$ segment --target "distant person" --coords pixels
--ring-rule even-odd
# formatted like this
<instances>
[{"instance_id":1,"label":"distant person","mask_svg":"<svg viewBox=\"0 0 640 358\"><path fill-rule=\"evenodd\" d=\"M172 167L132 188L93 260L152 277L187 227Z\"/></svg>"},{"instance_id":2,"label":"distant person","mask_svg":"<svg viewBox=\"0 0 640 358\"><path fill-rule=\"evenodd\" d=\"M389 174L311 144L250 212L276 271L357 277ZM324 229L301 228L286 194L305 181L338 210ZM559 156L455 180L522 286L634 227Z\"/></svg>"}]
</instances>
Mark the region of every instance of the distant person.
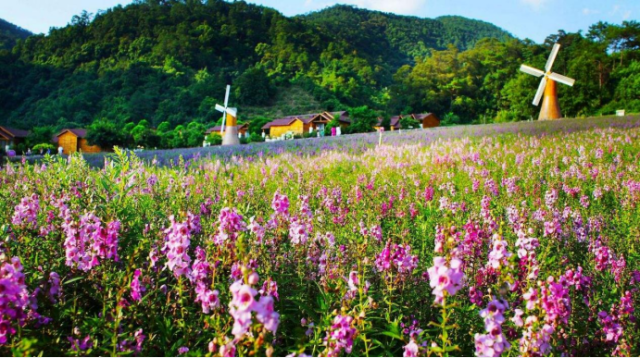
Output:
<instances>
[{"instance_id":1,"label":"distant person","mask_svg":"<svg viewBox=\"0 0 640 358\"><path fill-rule=\"evenodd\" d=\"M64 147L60 146L58 148L58 155L62 156L63 154L63 148Z\"/></svg>"},{"instance_id":2,"label":"distant person","mask_svg":"<svg viewBox=\"0 0 640 358\"><path fill-rule=\"evenodd\" d=\"M31 148L28 148L27 155L27 156L31 156L32 154Z\"/></svg>"}]
</instances>

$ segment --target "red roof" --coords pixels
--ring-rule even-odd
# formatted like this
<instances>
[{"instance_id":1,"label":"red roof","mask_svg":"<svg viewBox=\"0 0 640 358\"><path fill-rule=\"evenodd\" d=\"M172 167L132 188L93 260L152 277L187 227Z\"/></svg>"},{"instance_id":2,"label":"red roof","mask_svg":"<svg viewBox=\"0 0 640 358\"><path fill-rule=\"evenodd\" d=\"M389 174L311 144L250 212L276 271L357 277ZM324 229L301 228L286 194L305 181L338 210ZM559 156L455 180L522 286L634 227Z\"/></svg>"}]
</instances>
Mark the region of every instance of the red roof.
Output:
<instances>
[{"instance_id":1,"label":"red roof","mask_svg":"<svg viewBox=\"0 0 640 358\"><path fill-rule=\"evenodd\" d=\"M0 131L1 131L7 134L12 138L25 138L29 135L29 131L12 128L0 126Z\"/></svg>"},{"instance_id":2,"label":"red roof","mask_svg":"<svg viewBox=\"0 0 640 358\"><path fill-rule=\"evenodd\" d=\"M58 137L67 132L67 131L72 133L78 137L81 138L85 138L87 134L87 130L85 129L78 128L74 129L65 129L60 132L56 137Z\"/></svg>"}]
</instances>

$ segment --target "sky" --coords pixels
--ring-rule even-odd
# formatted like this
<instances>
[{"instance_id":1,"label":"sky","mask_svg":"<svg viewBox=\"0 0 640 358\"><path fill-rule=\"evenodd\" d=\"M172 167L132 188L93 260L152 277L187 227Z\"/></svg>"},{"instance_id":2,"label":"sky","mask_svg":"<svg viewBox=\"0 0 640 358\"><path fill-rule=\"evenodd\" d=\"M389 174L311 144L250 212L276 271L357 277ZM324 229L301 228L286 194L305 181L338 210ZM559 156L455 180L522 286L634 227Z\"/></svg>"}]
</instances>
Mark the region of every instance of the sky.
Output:
<instances>
[{"instance_id":1,"label":"sky","mask_svg":"<svg viewBox=\"0 0 640 358\"><path fill-rule=\"evenodd\" d=\"M385 11L399 14L430 18L446 15L459 15L489 22L501 27L519 38L528 38L541 43L548 35L557 33L559 29L569 32L586 31L589 26L599 21L605 21L618 24L626 20L637 20L640 16L640 0L342 0L338 1L322 0L248 0L252 2L274 8L288 16L302 14L322 9L337 3L350 4L363 8ZM21 27L36 33L48 33L50 27L62 27L69 23L73 16L85 10L92 13L118 5L130 3L132 0L0 0L0 17Z\"/></svg>"}]
</instances>

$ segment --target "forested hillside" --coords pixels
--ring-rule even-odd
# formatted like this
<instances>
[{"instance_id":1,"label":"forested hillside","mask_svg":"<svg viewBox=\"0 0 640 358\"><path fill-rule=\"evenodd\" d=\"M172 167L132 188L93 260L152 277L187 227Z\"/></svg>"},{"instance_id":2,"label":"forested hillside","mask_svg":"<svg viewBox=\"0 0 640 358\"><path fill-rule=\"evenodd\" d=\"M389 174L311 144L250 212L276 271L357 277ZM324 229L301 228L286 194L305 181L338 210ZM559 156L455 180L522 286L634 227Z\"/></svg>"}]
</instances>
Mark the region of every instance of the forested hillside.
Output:
<instances>
[{"instance_id":1,"label":"forested hillside","mask_svg":"<svg viewBox=\"0 0 640 358\"><path fill-rule=\"evenodd\" d=\"M17 40L22 40L32 35L32 33L0 18L0 49L10 49L15 45Z\"/></svg>"},{"instance_id":2,"label":"forested hillside","mask_svg":"<svg viewBox=\"0 0 640 358\"><path fill-rule=\"evenodd\" d=\"M595 24L587 34L558 32L543 45L516 39L507 32L487 23L454 16L426 19L388 14L345 6L336 6L316 13L289 18L272 9L237 1L207 0L147 0L113 8L95 15L84 13L73 18L70 25L20 41L10 50L0 50L0 123L22 128L47 127L54 130L64 127L87 127L95 122L110 123L120 128L135 126L144 120L144 126L182 133L191 127L194 133L221 119L213 107L224 98L224 85L231 82L234 92L230 104L240 107L240 121L317 110L338 110L365 105L383 114L430 111L444 118L444 124L520 120L535 116L536 108L530 105L537 83L533 77L518 73L517 68L522 62L542 68L554 40L564 45L553 71L578 79L575 88L560 87L560 100L566 115L574 116L611 112L617 107L640 111L639 44L640 24L628 21L621 25Z\"/></svg>"}]
</instances>

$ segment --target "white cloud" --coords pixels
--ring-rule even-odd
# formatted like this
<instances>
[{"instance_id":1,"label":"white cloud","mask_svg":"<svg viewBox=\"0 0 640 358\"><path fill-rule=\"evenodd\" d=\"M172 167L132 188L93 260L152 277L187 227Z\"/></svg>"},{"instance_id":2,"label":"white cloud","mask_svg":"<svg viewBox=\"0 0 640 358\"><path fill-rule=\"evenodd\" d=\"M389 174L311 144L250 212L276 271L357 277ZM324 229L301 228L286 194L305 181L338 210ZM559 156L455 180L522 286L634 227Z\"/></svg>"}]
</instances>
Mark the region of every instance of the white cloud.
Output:
<instances>
[{"instance_id":1,"label":"white cloud","mask_svg":"<svg viewBox=\"0 0 640 358\"><path fill-rule=\"evenodd\" d=\"M622 17L623 20L628 20L631 16L631 11L629 10L627 11L625 11Z\"/></svg>"},{"instance_id":2,"label":"white cloud","mask_svg":"<svg viewBox=\"0 0 640 358\"><path fill-rule=\"evenodd\" d=\"M583 14L588 16L591 15L599 14L600 12L601 11L591 9L589 8L584 8L582 11Z\"/></svg>"},{"instance_id":3,"label":"white cloud","mask_svg":"<svg viewBox=\"0 0 640 358\"><path fill-rule=\"evenodd\" d=\"M529 6L533 9L537 11L541 9L549 0L521 0L522 3Z\"/></svg>"},{"instance_id":4,"label":"white cloud","mask_svg":"<svg viewBox=\"0 0 640 358\"><path fill-rule=\"evenodd\" d=\"M339 3L354 5L358 7L386 12L390 12L400 14L411 15L422 8L427 2L427 0L352 0L330 1L323 1L305 0L305 6L309 8L320 8L330 6Z\"/></svg>"}]
</instances>

